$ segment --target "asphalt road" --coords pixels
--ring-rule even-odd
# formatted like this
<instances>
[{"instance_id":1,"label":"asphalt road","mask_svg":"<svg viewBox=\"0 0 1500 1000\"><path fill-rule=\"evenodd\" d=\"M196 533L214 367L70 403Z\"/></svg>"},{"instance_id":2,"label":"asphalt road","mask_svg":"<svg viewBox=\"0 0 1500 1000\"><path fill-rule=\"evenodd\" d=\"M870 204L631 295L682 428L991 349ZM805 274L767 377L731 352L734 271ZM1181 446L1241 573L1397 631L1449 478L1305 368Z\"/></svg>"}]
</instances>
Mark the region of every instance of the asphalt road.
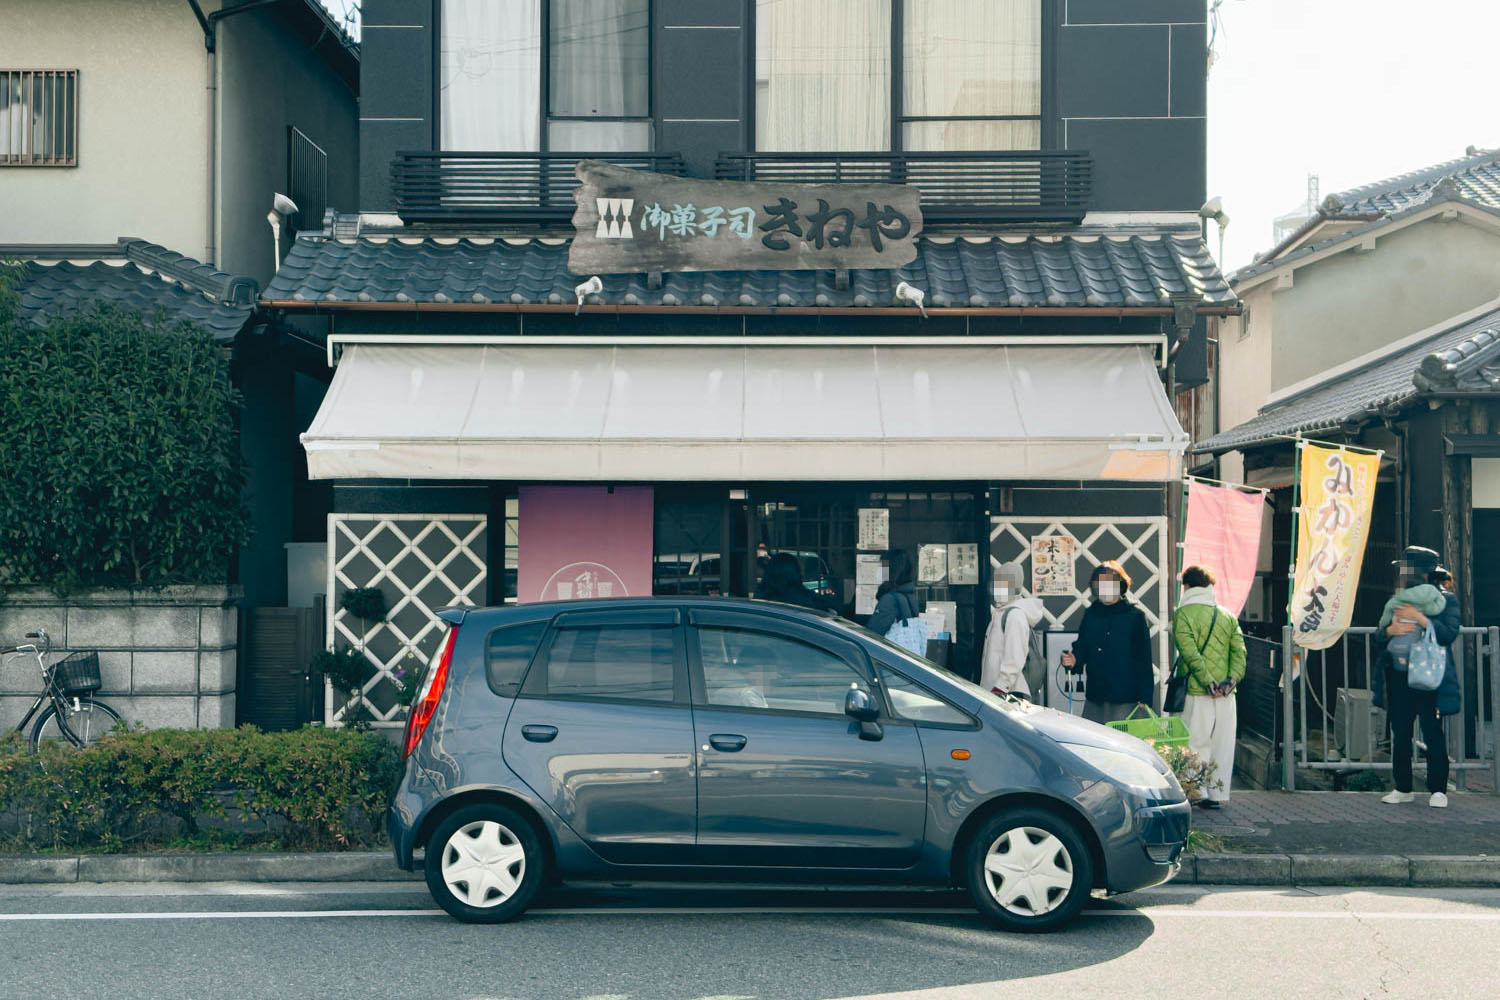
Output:
<instances>
[{"instance_id":1,"label":"asphalt road","mask_svg":"<svg viewBox=\"0 0 1500 1000\"><path fill-rule=\"evenodd\" d=\"M1051 936L1013 936L991 931L954 894L609 890L554 892L520 922L498 927L462 926L434 909L421 884L283 884L0 886L0 998L188 1000L259 997L559 1000L830 1000L843 997L1002 998L1239 998L1450 997L1491 995L1500 979L1500 890L1241 890L1207 887L1172 887L1095 902L1073 929Z\"/></svg>"}]
</instances>

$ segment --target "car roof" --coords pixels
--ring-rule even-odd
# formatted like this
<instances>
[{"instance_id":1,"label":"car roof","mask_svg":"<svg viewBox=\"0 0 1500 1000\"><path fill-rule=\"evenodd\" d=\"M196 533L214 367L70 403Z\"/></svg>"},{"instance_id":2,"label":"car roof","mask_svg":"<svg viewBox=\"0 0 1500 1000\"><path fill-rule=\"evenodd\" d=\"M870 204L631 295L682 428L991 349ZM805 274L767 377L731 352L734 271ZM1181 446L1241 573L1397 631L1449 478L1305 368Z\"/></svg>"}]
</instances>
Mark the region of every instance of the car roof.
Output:
<instances>
[{"instance_id":1,"label":"car roof","mask_svg":"<svg viewBox=\"0 0 1500 1000\"><path fill-rule=\"evenodd\" d=\"M669 607L721 610L737 610L816 620L825 620L835 617L833 613L775 601L737 597L688 595L684 596L664 596L580 599L497 606L443 608L438 612L462 612L466 614L521 613L533 620L565 612L608 610L622 611Z\"/></svg>"}]
</instances>

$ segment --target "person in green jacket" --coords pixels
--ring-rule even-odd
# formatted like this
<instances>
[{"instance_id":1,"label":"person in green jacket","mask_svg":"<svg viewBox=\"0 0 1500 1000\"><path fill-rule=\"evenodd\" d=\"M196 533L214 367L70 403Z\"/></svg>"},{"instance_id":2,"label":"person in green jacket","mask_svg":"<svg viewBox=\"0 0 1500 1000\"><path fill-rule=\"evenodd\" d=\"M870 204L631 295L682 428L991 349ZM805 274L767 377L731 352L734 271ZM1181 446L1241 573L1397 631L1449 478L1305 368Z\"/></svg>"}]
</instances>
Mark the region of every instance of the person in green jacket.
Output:
<instances>
[{"instance_id":1,"label":"person in green jacket","mask_svg":"<svg viewBox=\"0 0 1500 1000\"><path fill-rule=\"evenodd\" d=\"M1178 670L1188 675L1186 700L1182 718L1189 731L1189 748L1212 768L1206 794L1197 804L1206 809L1218 809L1230 798L1237 720L1235 688L1246 672L1246 645L1236 616L1218 605L1214 593L1215 576L1203 566L1189 566L1182 573L1183 592L1173 619L1173 636L1178 655Z\"/></svg>"}]
</instances>

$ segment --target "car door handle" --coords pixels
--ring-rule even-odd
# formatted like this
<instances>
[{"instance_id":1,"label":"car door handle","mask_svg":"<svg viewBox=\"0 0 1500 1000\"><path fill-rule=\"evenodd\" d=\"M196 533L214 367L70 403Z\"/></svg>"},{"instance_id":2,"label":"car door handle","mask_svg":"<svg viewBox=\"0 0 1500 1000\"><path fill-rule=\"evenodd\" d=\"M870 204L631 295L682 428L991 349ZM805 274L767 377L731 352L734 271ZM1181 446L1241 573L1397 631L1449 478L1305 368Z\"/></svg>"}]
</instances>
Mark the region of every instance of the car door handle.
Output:
<instances>
[{"instance_id":1,"label":"car door handle","mask_svg":"<svg viewBox=\"0 0 1500 1000\"><path fill-rule=\"evenodd\" d=\"M529 741L539 743L549 742L555 738L558 733L557 727L549 725L523 725L522 730L523 738Z\"/></svg>"},{"instance_id":2,"label":"car door handle","mask_svg":"<svg viewBox=\"0 0 1500 1000\"><path fill-rule=\"evenodd\" d=\"M745 736L736 734L714 734L709 736L709 743L714 749L724 752L737 752L741 750L747 745L748 741Z\"/></svg>"}]
</instances>

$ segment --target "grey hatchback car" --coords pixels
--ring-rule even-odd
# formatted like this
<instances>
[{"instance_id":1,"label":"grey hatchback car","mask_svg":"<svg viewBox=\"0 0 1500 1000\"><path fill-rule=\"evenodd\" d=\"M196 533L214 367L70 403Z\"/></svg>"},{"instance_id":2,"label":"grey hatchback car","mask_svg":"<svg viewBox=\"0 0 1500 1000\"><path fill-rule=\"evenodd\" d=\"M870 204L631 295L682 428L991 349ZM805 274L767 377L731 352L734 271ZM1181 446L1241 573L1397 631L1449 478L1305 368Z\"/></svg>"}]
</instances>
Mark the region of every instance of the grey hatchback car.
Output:
<instances>
[{"instance_id":1,"label":"grey hatchback car","mask_svg":"<svg viewBox=\"0 0 1500 1000\"><path fill-rule=\"evenodd\" d=\"M441 612L450 629L418 692L406 729L405 770L387 819L397 865L410 871L423 847L426 880L435 901L460 921L499 922L521 915L543 885L569 880L966 886L980 912L998 927L1023 931L1052 931L1076 917L1094 888L1123 893L1170 879L1188 834L1189 806L1171 771L1147 743L1066 714L994 696L844 620L776 603L720 598L657 598L584 601Z\"/></svg>"}]
</instances>

